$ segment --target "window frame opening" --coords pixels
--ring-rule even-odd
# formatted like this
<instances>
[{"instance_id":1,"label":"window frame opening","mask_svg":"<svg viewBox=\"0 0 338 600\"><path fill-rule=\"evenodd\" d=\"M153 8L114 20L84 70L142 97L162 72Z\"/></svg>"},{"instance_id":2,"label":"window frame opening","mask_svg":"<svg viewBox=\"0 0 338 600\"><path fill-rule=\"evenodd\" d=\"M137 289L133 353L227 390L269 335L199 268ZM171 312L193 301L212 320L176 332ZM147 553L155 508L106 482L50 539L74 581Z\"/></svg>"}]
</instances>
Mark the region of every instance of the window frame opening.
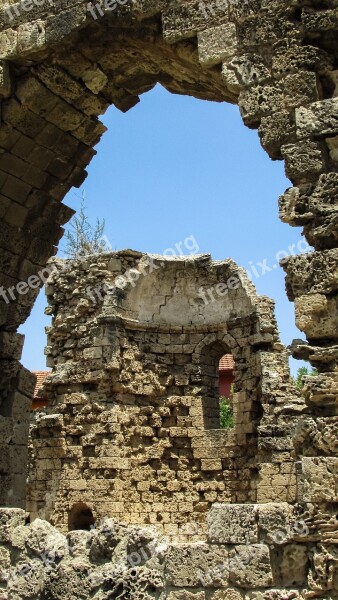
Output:
<instances>
[{"instance_id":1,"label":"window frame opening","mask_svg":"<svg viewBox=\"0 0 338 600\"><path fill-rule=\"evenodd\" d=\"M235 364L233 356L224 343L217 341L205 346L201 353L201 362L202 392L202 398L203 426L204 430L223 430L227 428L221 426L221 405L220 382L220 361L225 356L231 356L233 361L232 378L231 386L233 386ZM231 411L233 415L233 406ZM233 418L231 426L233 426Z\"/></svg>"}]
</instances>

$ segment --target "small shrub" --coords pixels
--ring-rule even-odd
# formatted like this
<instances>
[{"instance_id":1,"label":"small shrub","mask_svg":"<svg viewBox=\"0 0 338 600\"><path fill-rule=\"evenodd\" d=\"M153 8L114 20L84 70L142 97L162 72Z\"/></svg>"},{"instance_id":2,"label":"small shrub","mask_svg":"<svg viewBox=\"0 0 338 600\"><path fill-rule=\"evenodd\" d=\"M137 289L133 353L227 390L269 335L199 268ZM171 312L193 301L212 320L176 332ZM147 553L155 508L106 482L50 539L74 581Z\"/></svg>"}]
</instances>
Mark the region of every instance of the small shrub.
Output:
<instances>
[{"instance_id":1,"label":"small shrub","mask_svg":"<svg viewBox=\"0 0 338 600\"><path fill-rule=\"evenodd\" d=\"M220 396L220 427L223 429L229 429L233 428L234 424L233 408L230 400L224 396Z\"/></svg>"},{"instance_id":2,"label":"small shrub","mask_svg":"<svg viewBox=\"0 0 338 600\"><path fill-rule=\"evenodd\" d=\"M97 219L96 224L95 225L91 225L88 220L84 203L84 194L82 194L81 205L78 214L74 216L70 222L69 227L65 232L65 237L66 243L65 254L67 258L76 259L90 255L102 253L108 251L107 239L104 235L105 221Z\"/></svg>"}]
</instances>

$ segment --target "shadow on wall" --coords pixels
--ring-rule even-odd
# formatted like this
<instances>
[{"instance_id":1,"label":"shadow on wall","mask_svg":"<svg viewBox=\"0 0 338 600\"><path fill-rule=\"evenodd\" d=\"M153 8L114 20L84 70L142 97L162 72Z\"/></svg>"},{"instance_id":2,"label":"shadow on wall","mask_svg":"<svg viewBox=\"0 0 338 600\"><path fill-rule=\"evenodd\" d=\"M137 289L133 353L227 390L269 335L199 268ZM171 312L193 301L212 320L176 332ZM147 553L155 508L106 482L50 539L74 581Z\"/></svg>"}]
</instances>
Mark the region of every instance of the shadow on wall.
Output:
<instances>
[{"instance_id":1,"label":"shadow on wall","mask_svg":"<svg viewBox=\"0 0 338 600\"><path fill-rule=\"evenodd\" d=\"M71 510L69 515L68 528L69 531L80 530L90 531L90 530L95 523L95 519L93 515L92 510L84 503L80 502L75 504Z\"/></svg>"}]
</instances>

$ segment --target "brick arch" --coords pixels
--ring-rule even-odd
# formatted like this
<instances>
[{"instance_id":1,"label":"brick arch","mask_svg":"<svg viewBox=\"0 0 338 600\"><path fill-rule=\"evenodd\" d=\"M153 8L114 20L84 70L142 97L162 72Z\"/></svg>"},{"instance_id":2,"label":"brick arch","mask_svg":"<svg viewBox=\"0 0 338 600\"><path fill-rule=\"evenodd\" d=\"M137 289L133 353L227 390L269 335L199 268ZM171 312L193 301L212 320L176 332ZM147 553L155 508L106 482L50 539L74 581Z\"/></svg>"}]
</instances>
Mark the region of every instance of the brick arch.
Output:
<instances>
[{"instance_id":1,"label":"brick arch","mask_svg":"<svg viewBox=\"0 0 338 600\"><path fill-rule=\"evenodd\" d=\"M77 2L75 7L63 9L47 2L29 11L13 3L13 20L2 7L0 21L2 122L0 127L1 245L2 251L1 284L6 290L39 273L54 253L64 225L73 212L60 203L71 186L80 186L86 175L85 169L104 130L98 118L111 103L126 111L138 102L138 96L160 82L171 92L191 95L208 100L238 102L245 125L258 129L263 146L273 159L285 159L287 174L295 186L280 199L280 214L283 221L295 226L303 226L305 235L317 251L306 257L285 259L283 266L287 272L287 287L290 300L296 300L296 321L307 336L310 345L296 344L294 350L296 356L309 358L321 371L319 393L316 382L308 382L306 392L310 404L324 403L338 387L336 373L325 358L333 356L330 348L337 338L335 297L337 288L328 275L328 266L337 265L337 216L334 199L338 189L335 110L336 50L333 2L328 0L319 4L309 1L251 0L241 3L210 3L201 5L194 1L138 0L94 20L87 11L87 2ZM3 363L0 415L3 440L10 448L1 471L5 479L0 504L23 506L29 398L34 379L18 364L23 339L14 331L28 316L42 280L41 276L12 302L1 302L1 359ZM323 323L333 318L333 333L323 336L316 322Z\"/></svg>"}]
</instances>

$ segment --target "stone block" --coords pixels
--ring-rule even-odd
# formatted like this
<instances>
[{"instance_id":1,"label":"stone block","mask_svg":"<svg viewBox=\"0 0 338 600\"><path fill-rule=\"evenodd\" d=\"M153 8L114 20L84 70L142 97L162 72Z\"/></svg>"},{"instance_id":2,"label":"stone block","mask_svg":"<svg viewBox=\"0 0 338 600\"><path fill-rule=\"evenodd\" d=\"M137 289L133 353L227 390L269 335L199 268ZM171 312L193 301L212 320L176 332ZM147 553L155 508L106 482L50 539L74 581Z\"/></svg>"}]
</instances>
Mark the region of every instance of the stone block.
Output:
<instances>
[{"instance_id":1,"label":"stone block","mask_svg":"<svg viewBox=\"0 0 338 600\"><path fill-rule=\"evenodd\" d=\"M177 587L226 587L228 580L228 552L225 548L199 543L200 544L178 545L170 545L165 556L164 569L166 584Z\"/></svg>"},{"instance_id":2,"label":"stone block","mask_svg":"<svg viewBox=\"0 0 338 600\"><path fill-rule=\"evenodd\" d=\"M328 297L322 294L317 293L315 294L309 294L297 297L295 300L296 324L300 330L305 332L308 339L325 339L329 338L338 339L338 335L337 331L338 325L338 305L336 297Z\"/></svg>"},{"instance_id":3,"label":"stone block","mask_svg":"<svg viewBox=\"0 0 338 600\"><path fill-rule=\"evenodd\" d=\"M311 563L311 566L308 578L308 586L310 590L310 594L313 595L313 593L320 594L327 600L335 600L336 592L338 588L338 558L337 545L325 544L319 544L314 547Z\"/></svg>"},{"instance_id":4,"label":"stone block","mask_svg":"<svg viewBox=\"0 0 338 600\"><path fill-rule=\"evenodd\" d=\"M45 24L44 20L38 20L38 21L26 23L19 26L18 31L18 52L23 53L38 49L44 46L46 41Z\"/></svg>"},{"instance_id":5,"label":"stone block","mask_svg":"<svg viewBox=\"0 0 338 600\"><path fill-rule=\"evenodd\" d=\"M247 544L237 546L229 552L229 582L235 586L246 589L268 587L273 584L273 576L268 545L260 544L251 545Z\"/></svg>"},{"instance_id":6,"label":"stone block","mask_svg":"<svg viewBox=\"0 0 338 600\"><path fill-rule=\"evenodd\" d=\"M320 143L307 141L282 146L281 151L283 157L285 161L285 169L287 177L291 179L292 182L297 184L306 183L310 181L316 181L319 175L324 172L325 168L323 149Z\"/></svg>"},{"instance_id":7,"label":"stone block","mask_svg":"<svg viewBox=\"0 0 338 600\"><path fill-rule=\"evenodd\" d=\"M182 590L180 591L170 592L168 596L167 597L168 600L205 600L205 592L203 591L196 591L192 592L188 590Z\"/></svg>"},{"instance_id":8,"label":"stone block","mask_svg":"<svg viewBox=\"0 0 338 600\"><path fill-rule=\"evenodd\" d=\"M290 523L292 519L292 509L290 505L284 502L280 503L270 503L258 506L258 531L259 541L269 544L279 544L281 541L286 542L292 534L290 527Z\"/></svg>"},{"instance_id":9,"label":"stone block","mask_svg":"<svg viewBox=\"0 0 338 600\"><path fill-rule=\"evenodd\" d=\"M11 564L11 559L9 550L3 547L0 547L0 584L6 582L7 580L5 573L9 571Z\"/></svg>"},{"instance_id":10,"label":"stone block","mask_svg":"<svg viewBox=\"0 0 338 600\"><path fill-rule=\"evenodd\" d=\"M239 106L242 118L245 124L250 127L254 128L259 127L262 117L267 116L274 113L278 113L284 109L283 93L281 88L278 84L272 85L262 85L254 86L247 90L241 92L239 98Z\"/></svg>"},{"instance_id":11,"label":"stone block","mask_svg":"<svg viewBox=\"0 0 338 600\"><path fill-rule=\"evenodd\" d=\"M317 252L313 252L285 258L281 261L281 265L287 274L286 281L286 287L289 300L293 301L298 297L309 294L317 294L332 295L338 291L338 248Z\"/></svg>"},{"instance_id":12,"label":"stone block","mask_svg":"<svg viewBox=\"0 0 338 600\"><path fill-rule=\"evenodd\" d=\"M314 503L338 503L338 458L332 457L320 458L322 457L304 457L301 462L301 483L299 499L305 502Z\"/></svg>"},{"instance_id":13,"label":"stone block","mask_svg":"<svg viewBox=\"0 0 338 600\"><path fill-rule=\"evenodd\" d=\"M165 10L162 17L164 39L170 43L173 43L179 40L195 36L198 31L202 31L211 27L218 26L223 22L228 23L229 19L227 3L217 1L213 6L209 3L199 2L199 0L194 0L182 4L176 3Z\"/></svg>"},{"instance_id":14,"label":"stone block","mask_svg":"<svg viewBox=\"0 0 338 600\"><path fill-rule=\"evenodd\" d=\"M258 528L257 524L258 516L257 506L240 504L214 504L211 508L208 515L208 526L209 538L212 543L225 544L245 544L258 542Z\"/></svg>"},{"instance_id":15,"label":"stone block","mask_svg":"<svg viewBox=\"0 0 338 600\"><path fill-rule=\"evenodd\" d=\"M9 417L4 417L0 415L0 439L2 443L9 444L13 436L13 422L11 418Z\"/></svg>"},{"instance_id":16,"label":"stone block","mask_svg":"<svg viewBox=\"0 0 338 600\"><path fill-rule=\"evenodd\" d=\"M338 377L337 372L328 372L320 374L315 377L304 377L304 396L308 405L313 406L319 405L326 406L336 406L338 402Z\"/></svg>"},{"instance_id":17,"label":"stone block","mask_svg":"<svg viewBox=\"0 0 338 600\"><path fill-rule=\"evenodd\" d=\"M300 138L308 138L309 136L318 138L336 134L338 134L338 98L333 98L312 103L310 106L304 107L300 107L296 109L296 118L297 136Z\"/></svg>"},{"instance_id":18,"label":"stone block","mask_svg":"<svg viewBox=\"0 0 338 600\"><path fill-rule=\"evenodd\" d=\"M222 462L221 460L211 459L202 459L201 462L201 469L204 471L218 471L222 470Z\"/></svg>"},{"instance_id":19,"label":"stone block","mask_svg":"<svg viewBox=\"0 0 338 600\"><path fill-rule=\"evenodd\" d=\"M0 508L0 542L5 543L10 541L13 530L17 527L24 525L25 521L25 511L21 509L17 508Z\"/></svg>"},{"instance_id":20,"label":"stone block","mask_svg":"<svg viewBox=\"0 0 338 600\"><path fill-rule=\"evenodd\" d=\"M308 551L306 544L288 544L282 547L282 557L279 564L281 579L281 585L286 587L297 586L304 586L306 583L309 562Z\"/></svg>"},{"instance_id":21,"label":"stone block","mask_svg":"<svg viewBox=\"0 0 338 600\"><path fill-rule=\"evenodd\" d=\"M311 72L300 72L292 74L286 76L284 80L284 95L286 107L290 109L306 105L319 99L319 97L316 74Z\"/></svg>"},{"instance_id":22,"label":"stone block","mask_svg":"<svg viewBox=\"0 0 338 600\"><path fill-rule=\"evenodd\" d=\"M49 17L46 20L46 42L47 44L59 42L66 36L68 35L75 29L84 23L86 19L86 11L87 9L85 5L81 5L64 11L58 15Z\"/></svg>"},{"instance_id":23,"label":"stone block","mask_svg":"<svg viewBox=\"0 0 338 600\"><path fill-rule=\"evenodd\" d=\"M24 340L24 336L18 333L0 332L0 359L6 359L19 360L21 357L22 349Z\"/></svg>"},{"instance_id":24,"label":"stone block","mask_svg":"<svg viewBox=\"0 0 338 600\"><path fill-rule=\"evenodd\" d=\"M236 27L234 23L227 23L217 27L208 29L199 33L198 34L198 42L199 60L202 65L211 66L228 61L236 54L237 48L237 40Z\"/></svg>"},{"instance_id":25,"label":"stone block","mask_svg":"<svg viewBox=\"0 0 338 600\"><path fill-rule=\"evenodd\" d=\"M272 588L264 591L253 591L249 592L244 596L245 600L304 600L303 594L296 589L281 590L281 589ZM332 600L328 598L327 600Z\"/></svg>"},{"instance_id":26,"label":"stone block","mask_svg":"<svg viewBox=\"0 0 338 600\"><path fill-rule=\"evenodd\" d=\"M1 57L4 59L18 55L18 32L12 29L8 29L0 33L0 37Z\"/></svg>"},{"instance_id":27,"label":"stone block","mask_svg":"<svg viewBox=\"0 0 338 600\"><path fill-rule=\"evenodd\" d=\"M289 111L283 110L268 116L262 117L259 129L259 134L262 145L272 159L282 159L281 148L282 146L287 144L294 140L295 136L295 126L293 122Z\"/></svg>"},{"instance_id":28,"label":"stone block","mask_svg":"<svg viewBox=\"0 0 338 600\"><path fill-rule=\"evenodd\" d=\"M10 72L9 65L6 61L1 61L0 59L0 97L6 98L10 96L11 94L12 84Z\"/></svg>"},{"instance_id":29,"label":"stone block","mask_svg":"<svg viewBox=\"0 0 338 600\"><path fill-rule=\"evenodd\" d=\"M242 600L243 598L243 592L239 590L236 590L232 588L227 588L229 589L214 592L210 597L210 600Z\"/></svg>"}]
</instances>

